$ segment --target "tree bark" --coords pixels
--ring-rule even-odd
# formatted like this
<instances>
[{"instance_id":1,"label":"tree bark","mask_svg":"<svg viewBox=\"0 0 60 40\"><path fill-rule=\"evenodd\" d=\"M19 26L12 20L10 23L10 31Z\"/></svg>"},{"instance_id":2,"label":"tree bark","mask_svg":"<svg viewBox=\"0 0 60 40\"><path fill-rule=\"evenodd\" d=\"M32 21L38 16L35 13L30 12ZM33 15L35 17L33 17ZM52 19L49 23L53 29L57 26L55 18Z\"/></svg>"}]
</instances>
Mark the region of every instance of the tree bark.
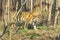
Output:
<instances>
[{"instance_id":1,"label":"tree bark","mask_svg":"<svg viewBox=\"0 0 60 40\"><path fill-rule=\"evenodd\" d=\"M31 0L31 14L33 10L33 0Z\"/></svg>"},{"instance_id":2,"label":"tree bark","mask_svg":"<svg viewBox=\"0 0 60 40\"><path fill-rule=\"evenodd\" d=\"M49 0L49 4L50 4L49 8L49 12L48 21L48 26L50 26L51 22L51 13L53 1L51 0Z\"/></svg>"},{"instance_id":3,"label":"tree bark","mask_svg":"<svg viewBox=\"0 0 60 40\"><path fill-rule=\"evenodd\" d=\"M55 17L54 26L55 29L57 24L57 20L59 13L59 11L57 11L57 13Z\"/></svg>"}]
</instances>

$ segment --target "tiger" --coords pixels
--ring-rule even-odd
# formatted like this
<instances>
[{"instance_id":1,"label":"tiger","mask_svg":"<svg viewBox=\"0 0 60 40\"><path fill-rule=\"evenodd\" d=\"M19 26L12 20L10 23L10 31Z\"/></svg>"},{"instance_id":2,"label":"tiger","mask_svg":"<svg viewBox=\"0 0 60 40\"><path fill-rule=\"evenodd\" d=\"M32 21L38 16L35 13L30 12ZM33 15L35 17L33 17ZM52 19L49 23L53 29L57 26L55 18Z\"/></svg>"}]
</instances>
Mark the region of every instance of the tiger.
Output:
<instances>
[{"instance_id":1,"label":"tiger","mask_svg":"<svg viewBox=\"0 0 60 40\"><path fill-rule=\"evenodd\" d=\"M32 13L28 12L22 12L22 14L18 15L18 20L19 18L20 23L24 22L24 28L26 29L28 24L32 24L34 29L37 30L36 26L36 22L37 23L41 21L41 17L40 19L41 15L39 13L35 12Z\"/></svg>"},{"instance_id":2,"label":"tiger","mask_svg":"<svg viewBox=\"0 0 60 40\"><path fill-rule=\"evenodd\" d=\"M32 14L31 12L22 12L22 13L18 15L18 19L20 22L24 22L24 27L26 30L26 26L29 24L32 24L34 29L36 30L37 29L36 26L37 28L36 23L37 23L41 21L42 17L43 16L39 13L41 12L40 9L40 5L38 4L36 4L33 9L33 10Z\"/></svg>"}]
</instances>

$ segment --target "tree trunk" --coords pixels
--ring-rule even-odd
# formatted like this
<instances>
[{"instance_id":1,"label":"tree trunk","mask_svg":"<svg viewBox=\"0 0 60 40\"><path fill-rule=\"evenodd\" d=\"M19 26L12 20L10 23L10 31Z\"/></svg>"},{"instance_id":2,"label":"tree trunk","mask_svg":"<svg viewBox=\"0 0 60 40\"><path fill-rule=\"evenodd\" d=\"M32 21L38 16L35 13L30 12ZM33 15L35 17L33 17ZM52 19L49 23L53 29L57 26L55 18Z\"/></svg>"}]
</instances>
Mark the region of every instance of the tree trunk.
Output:
<instances>
[{"instance_id":1,"label":"tree trunk","mask_svg":"<svg viewBox=\"0 0 60 40\"><path fill-rule=\"evenodd\" d=\"M31 14L33 10L33 0L31 0Z\"/></svg>"},{"instance_id":2,"label":"tree trunk","mask_svg":"<svg viewBox=\"0 0 60 40\"><path fill-rule=\"evenodd\" d=\"M0 0L0 18L2 15L2 0Z\"/></svg>"},{"instance_id":3,"label":"tree trunk","mask_svg":"<svg viewBox=\"0 0 60 40\"><path fill-rule=\"evenodd\" d=\"M57 20L59 13L59 11L57 11L57 13L55 17L54 26L54 28L56 28Z\"/></svg>"},{"instance_id":4,"label":"tree trunk","mask_svg":"<svg viewBox=\"0 0 60 40\"><path fill-rule=\"evenodd\" d=\"M50 26L51 22L51 13L53 1L51 0L49 0L49 6L50 4L49 8L49 12L48 21L48 26Z\"/></svg>"}]
</instances>

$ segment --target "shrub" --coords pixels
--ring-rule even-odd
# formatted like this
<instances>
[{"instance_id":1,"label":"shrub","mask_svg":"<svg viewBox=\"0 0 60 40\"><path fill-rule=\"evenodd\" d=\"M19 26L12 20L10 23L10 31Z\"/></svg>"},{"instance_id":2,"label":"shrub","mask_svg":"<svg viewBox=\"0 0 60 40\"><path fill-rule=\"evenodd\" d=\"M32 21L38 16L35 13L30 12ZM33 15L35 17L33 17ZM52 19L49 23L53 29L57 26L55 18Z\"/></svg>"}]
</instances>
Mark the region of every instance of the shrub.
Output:
<instances>
[{"instance_id":1,"label":"shrub","mask_svg":"<svg viewBox=\"0 0 60 40\"><path fill-rule=\"evenodd\" d=\"M27 33L28 30L22 29L21 28L20 33L23 34Z\"/></svg>"},{"instance_id":2,"label":"shrub","mask_svg":"<svg viewBox=\"0 0 60 40\"><path fill-rule=\"evenodd\" d=\"M40 26L37 28L40 30L47 30L47 27L44 25Z\"/></svg>"}]
</instances>

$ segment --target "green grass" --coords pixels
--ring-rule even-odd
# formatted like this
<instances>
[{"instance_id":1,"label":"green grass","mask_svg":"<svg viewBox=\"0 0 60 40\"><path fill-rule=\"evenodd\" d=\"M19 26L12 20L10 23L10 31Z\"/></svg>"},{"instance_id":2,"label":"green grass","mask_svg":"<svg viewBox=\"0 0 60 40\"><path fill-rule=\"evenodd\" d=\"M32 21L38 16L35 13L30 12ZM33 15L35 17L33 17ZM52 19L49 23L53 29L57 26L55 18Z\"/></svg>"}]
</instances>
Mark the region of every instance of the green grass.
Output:
<instances>
[{"instance_id":1,"label":"green grass","mask_svg":"<svg viewBox=\"0 0 60 40\"><path fill-rule=\"evenodd\" d=\"M47 28L44 24L43 26L39 26L38 29L41 30L47 30Z\"/></svg>"},{"instance_id":2,"label":"green grass","mask_svg":"<svg viewBox=\"0 0 60 40\"><path fill-rule=\"evenodd\" d=\"M0 29L0 32L4 31L2 30L4 29Z\"/></svg>"},{"instance_id":3,"label":"green grass","mask_svg":"<svg viewBox=\"0 0 60 40\"><path fill-rule=\"evenodd\" d=\"M52 27L50 30L53 32L55 32L57 30Z\"/></svg>"},{"instance_id":4,"label":"green grass","mask_svg":"<svg viewBox=\"0 0 60 40\"><path fill-rule=\"evenodd\" d=\"M43 11L40 13L45 14L50 13L47 11Z\"/></svg>"},{"instance_id":5,"label":"green grass","mask_svg":"<svg viewBox=\"0 0 60 40\"><path fill-rule=\"evenodd\" d=\"M28 30L22 29L20 29L19 32L20 34L24 34L28 32Z\"/></svg>"},{"instance_id":6,"label":"green grass","mask_svg":"<svg viewBox=\"0 0 60 40\"><path fill-rule=\"evenodd\" d=\"M34 38L41 36L35 33L32 33L30 38L32 38L30 39Z\"/></svg>"}]
</instances>

